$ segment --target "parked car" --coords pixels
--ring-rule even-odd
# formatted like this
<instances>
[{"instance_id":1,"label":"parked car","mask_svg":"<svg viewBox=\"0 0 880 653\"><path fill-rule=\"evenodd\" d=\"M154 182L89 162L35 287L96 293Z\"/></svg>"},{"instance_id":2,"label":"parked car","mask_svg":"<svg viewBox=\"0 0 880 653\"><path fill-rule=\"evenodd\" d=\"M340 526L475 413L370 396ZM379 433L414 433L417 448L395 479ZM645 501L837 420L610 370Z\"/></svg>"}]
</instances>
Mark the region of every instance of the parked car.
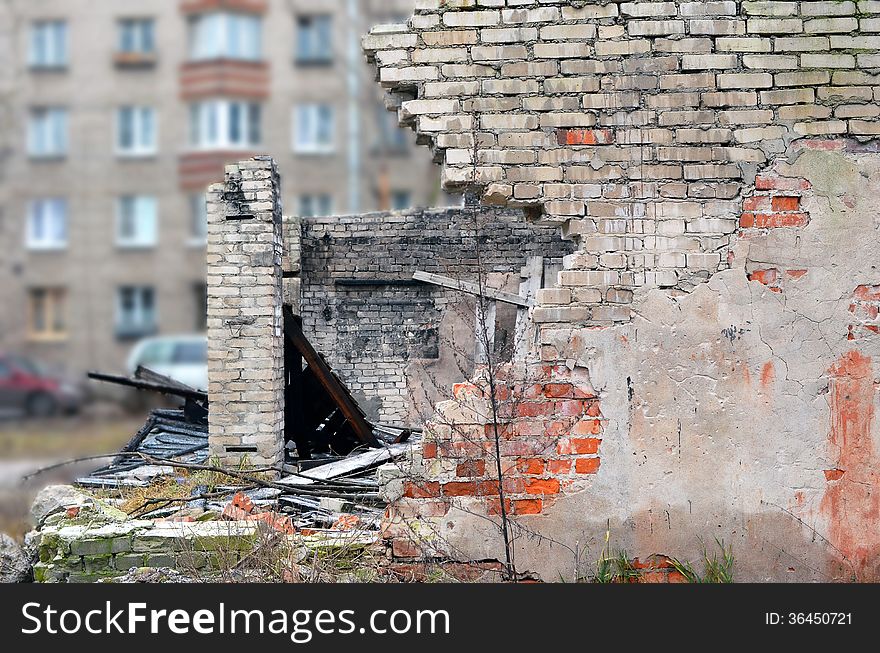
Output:
<instances>
[{"instance_id":1,"label":"parked car","mask_svg":"<svg viewBox=\"0 0 880 653\"><path fill-rule=\"evenodd\" d=\"M128 361L128 370L131 375L141 366L199 390L206 390L208 386L207 337L203 335L159 337L142 340L133 348Z\"/></svg>"},{"instance_id":2,"label":"parked car","mask_svg":"<svg viewBox=\"0 0 880 653\"><path fill-rule=\"evenodd\" d=\"M24 356L0 353L0 413L24 414L35 417L47 417L59 414L71 414L77 412L83 403L84 397L80 389L61 378L46 372L40 364Z\"/></svg>"}]
</instances>

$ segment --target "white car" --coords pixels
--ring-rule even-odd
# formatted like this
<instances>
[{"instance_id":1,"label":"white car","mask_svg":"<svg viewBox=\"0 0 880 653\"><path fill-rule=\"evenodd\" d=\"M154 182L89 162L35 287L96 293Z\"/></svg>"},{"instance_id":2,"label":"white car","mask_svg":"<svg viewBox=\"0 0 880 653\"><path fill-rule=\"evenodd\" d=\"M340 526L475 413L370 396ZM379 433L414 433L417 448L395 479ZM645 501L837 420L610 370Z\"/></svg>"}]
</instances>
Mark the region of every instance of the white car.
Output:
<instances>
[{"instance_id":1,"label":"white car","mask_svg":"<svg viewBox=\"0 0 880 653\"><path fill-rule=\"evenodd\" d=\"M141 366L198 390L206 391L208 386L207 337L203 335L194 335L190 336L175 336L151 338L143 340L134 347L128 359L128 370L131 375Z\"/></svg>"}]
</instances>

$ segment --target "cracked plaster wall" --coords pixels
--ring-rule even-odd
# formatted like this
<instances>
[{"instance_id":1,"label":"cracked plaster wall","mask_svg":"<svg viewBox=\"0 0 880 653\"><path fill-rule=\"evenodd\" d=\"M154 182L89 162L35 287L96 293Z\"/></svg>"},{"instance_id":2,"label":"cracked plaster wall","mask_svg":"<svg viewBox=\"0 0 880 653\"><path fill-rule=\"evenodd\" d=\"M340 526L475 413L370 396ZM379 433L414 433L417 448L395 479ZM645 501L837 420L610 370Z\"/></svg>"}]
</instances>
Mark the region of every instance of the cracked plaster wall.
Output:
<instances>
[{"instance_id":1,"label":"cracked plaster wall","mask_svg":"<svg viewBox=\"0 0 880 653\"><path fill-rule=\"evenodd\" d=\"M879 3L684 3L488 3L423 1L408 27L379 30L369 44L384 83L404 98L400 116L447 156L446 184L478 185L489 202L534 207L579 240L580 252L567 260L566 270L602 274L560 274L560 288L546 290L533 314L541 329L532 364L544 364L539 406L509 419L522 438L524 418L546 428L524 444L546 438L554 411L580 401L593 420L598 450L505 451L519 568L552 580L589 572L610 530L613 545L642 558L658 552L696 561L717 536L733 546L740 580L877 580L880 576L880 480L877 475L880 269L877 208L880 162L876 146L876 88L856 87L876 79L874 19ZM481 456L458 448L445 420L451 414L469 428L480 419L440 404L423 449L416 452L408 469L409 484L391 481L385 489L394 502L385 527L399 557L443 554L469 560L502 559L491 471L474 466ZM535 169L532 179L521 178L531 157L488 167L481 149L509 151L513 142L556 155L557 172ZM474 61L476 44L496 38L527 46L503 59L546 60L544 67ZM449 118L425 94L451 88L448 75L475 76L481 83L458 87L457 116ZM603 176L611 153L626 170L624 146L635 142L640 153L633 171L657 163L647 179L616 169ZM635 81L618 73L647 73L626 106L593 95ZM566 92L548 93L547 80L570 79L589 67L595 86ZM643 259L645 234L669 227L669 241ZM697 67L711 71L664 89L662 77ZM671 129L664 97L696 121ZM732 52L779 52L760 64L741 55L714 57L738 41ZM731 91L731 74L753 75L758 90ZM469 53L415 54L443 39ZM791 55L788 39L812 39L812 55ZM594 230L631 239L622 247L606 249ZM468 142L476 158L448 156L452 142ZM535 116L484 122L480 114L496 111ZM706 56L702 62L681 56L690 37ZM538 80L503 89L489 80ZM663 149L693 138L707 139L677 151ZM860 140L802 140L803 136L846 136ZM719 254L717 265L697 255L692 266L690 254ZM531 187L529 201L516 196L521 184ZM462 63L442 63L449 55L466 57ZM623 266L606 256L621 249ZM858 112L861 119L828 121ZM595 175L577 164L592 160ZM797 91L787 83L804 74ZM704 153L713 167L696 163ZM731 147L710 145L720 137ZM400 39L382 48L382 38Z\"/></svg>"}]
</instances>

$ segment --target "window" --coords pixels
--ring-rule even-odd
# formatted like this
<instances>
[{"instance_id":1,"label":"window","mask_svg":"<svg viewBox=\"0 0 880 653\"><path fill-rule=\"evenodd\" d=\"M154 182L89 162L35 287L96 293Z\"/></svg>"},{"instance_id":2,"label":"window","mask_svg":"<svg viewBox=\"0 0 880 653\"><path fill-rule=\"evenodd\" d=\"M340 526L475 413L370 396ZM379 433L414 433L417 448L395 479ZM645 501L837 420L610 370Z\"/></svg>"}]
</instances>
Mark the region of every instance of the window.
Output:
<instances>
[{"instance_id":1,"label":"window","mask_svg":"<svg viewBox=\"0 0 880 653\"><path fill-rule=\"evenodd\" d=\"M334 151L334 110L332 106L320 104L311 104L297 106L294 112L294 132L295 136L294 151L302 153L325 153Z\"/></svg>"},{"instance_id":2,"label":"window","mask_svg":"<svg viewBox=\"0 0 880 653\"><path fill-rule=\"evenodd\" d=\"M262 22L259 16L235 13L218 12L198 15L190 19L189 52L191 61L199 61L215 59L229 59L251 61L259 61L262 55Z\"/></svg>"},{"instance_id":3,"label":"window","mask_svg":"<svg viewBox=\"0 0 880 653\"><path fill-rule=\"evenodd\" d=\"M259 104L239 101L221 100L211 100L191 104L190 109L190 144L197 149L222 149L255 147L261 142L261 108Z\"/></svg>"},{"instance_id":4,"label":"window","mask_svg":"<svg viewBox=\"0 0 880 653\"><path fill-rule=\"evenodd\" d=\"M142 107L124 106L119 109L117 115L117 149L120 154L126 156L147 156L155 154L157 149L157 135L155 109L148 107Z\"/></svg>"},{"instance_id":5,"label":"window","mask_svg":"<svg viewBox=\"0 0 880 653\"><path fill-rule=\"evenodd\" d=\"M148 286L125 286L118 289L117 304L116 325L117 335L121 337L140 337L153 334L156 330L156 320L155 293L153 288Z\"/></svg>"},{"instance_id":6,"label":"window","mask_svg":"<svg viewBox=\"0 0 880 653\"><path fill-rule=\"evenodd\" d=\"M26 235L26 244L29 249L40 250L49 250L62 249L67 246L67 205L65 200L56 198L49 199L39 199L32 202L29 208Z\"/></svg>"},{"instance_id":7,"label":"window","mask_svg":"<svg viewBox=\"0 0 880 653\"><path fill-rule=\"evenodd\" d=\"M332 17L328 15L317 15L313 16L301 16L297 18L297 41L295 58L298 63L305 64L330 63L333 58L332 45Z\"/></svg>"},{"instance_id":8,"label":"window","mask_svg":"<svg viewBox=\"0 0 880 653\"><path fill-rule=\"evenodd\" d=\"M392 210L399 211L411 208L412 204L412 197L410 192L406 191L393 191L391 197Z\"/></svg>"},{"instance_id":9,"label":"window","mask_svg":"<svg viewBox=\"0 0 880 653\"><path fill-rule=\"evenodd\" d=\"M32 157L43 158L52 158L65 156L67 152L67 138L68 122L66 109L57 108L36 108L31 110L28 131L28 152Z\"/></svg>"},{"instance_id":10,"label":"window","mask_svg":"<svg viewBox=\"0 0 880 653\"><path fill-rule=\"evenodd\" d=\"M65 318L66 306L66 290L61 288L33 288L29 290L28 303L28 336L33 339L60 339L66 335L66 322Z\"/></svg>"},{"instance_id":11,"label":"window","mask_svg":"<svg viewBox=\"0 0 880 653\"><path fill-rule=\"evenodd\" d=\"M207 240L207 206L205 194L195 194L190 196L189 200L190 206L190 229L189 244L193 246L203 246Z\"/></svg>"},{"instance_id":12,"label":"window","mask_svg":"<svg viewBox=\"0 0 880 653\"><path fill-rule=\"evenodd\" d=\"M333 214L333 202L332 197L328 194L306 194L299 197L299 215L302 217L308 217L327 216Z\"/></svg>"},{"instance_id":13,"label":"window","mask_svg":"<svg viewBox=\"0 0 880 653\"><path fill-rule=\"evenodd\" d=\"M31 28L29 58L30 65L34 68L59 68L66 67L68 62L68 51L67 26L66 22L59 20L48 20L34 22Z\"/></svg>"},{"instance_id":14,"label":"window","mask_svg":"<svg viewBox=\"0 0 880 653\"><path fill-rule=\"evenodd\" d=\"M151 247L157 244L158 228L157 202L154 197L144 196L124 196L118 201L117 220L117 243L120 247L135 248Z\"/></svg>"},{"instance_id":15,"label":"window","mask_svg":"<svg viewBox=\"0 0 880 653\"><path fill-rule=\"evenodd\" d=\"M118 52L128 54L153 54L155 50L154 20L146 18L126 18L118 21Z\"/></svg>"}]
</instances>

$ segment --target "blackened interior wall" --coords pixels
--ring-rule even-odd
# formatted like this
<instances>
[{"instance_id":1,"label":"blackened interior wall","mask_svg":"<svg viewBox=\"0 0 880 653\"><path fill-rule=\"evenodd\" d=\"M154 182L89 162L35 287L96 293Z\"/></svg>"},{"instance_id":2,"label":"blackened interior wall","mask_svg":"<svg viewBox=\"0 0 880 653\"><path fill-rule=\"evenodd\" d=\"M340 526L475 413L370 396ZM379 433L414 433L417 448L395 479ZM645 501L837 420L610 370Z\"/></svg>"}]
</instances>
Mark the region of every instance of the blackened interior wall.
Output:
<instances>
[{"instance_id":1,"label":"blackened interior wall","mask_svg":"<svg viewBox=\"0 0 880 653\"><path fill-rule=\"evenodd\" d=\"M573 243L562 240L558 227L539 226L526 221L521 211L497 210L480 207L370 214L350 217L303 218L300 247L301 305L304 332L354 394L371 419L393 424L416 424L452 384L468 378L473 369L476 324L474 299L462 293L411 281L416 270L474 282L482 274L487 283L518 294L521 270L530 257L544 257L547 284L554 284L552 270L561 266L562 257L574 251ZM290 258L296 258L295 243L287 229ZM509 334L513 327L499 317L499 330ZM513 315L499 306L499 315Z\"/></svg>"}]
</instances>

